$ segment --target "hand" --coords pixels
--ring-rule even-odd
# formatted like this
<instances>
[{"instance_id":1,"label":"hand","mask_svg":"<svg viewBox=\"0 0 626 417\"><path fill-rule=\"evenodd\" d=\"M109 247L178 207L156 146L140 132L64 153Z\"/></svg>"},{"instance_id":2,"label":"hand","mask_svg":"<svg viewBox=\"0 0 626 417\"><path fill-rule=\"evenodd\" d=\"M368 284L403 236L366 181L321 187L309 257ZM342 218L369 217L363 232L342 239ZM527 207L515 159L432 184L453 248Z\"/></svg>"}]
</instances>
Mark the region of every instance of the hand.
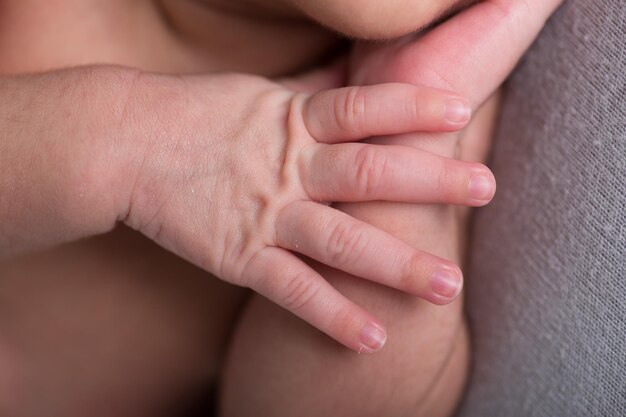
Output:
<instances>
[{"instance_id":1,"label":"hand","mask_svg":"<svg viewBox=\"0 0 626 417\"><path fill-rule=\"evenodd\" d=\"M469 118L463 99L446 92L403 84L390 84L326 90L310 96L254 76L230 75L172 78L155 75L142 75L126 108L124 126L131 126L123 133L130 141L148 137L124 222L175 253L223 279L261 293L354 350L375 351L385 343L381 325L372 317L343 296L293 252L361 277L408 292L438 304L448 303L460 293L462 278L458 267L450 262L422 252L384 232L328 206L323 202L388 200L402 202L483 205L493 197L492 189L477 191L471 184L474 179L493 185L492 173L482 165L455 161L410 148L348 143L372 136L418 131L453 131L463 127Z\"/></svg>"},{"instance_id":2,"label":"hand","mask_svg":"<svg viewBox=\"0 0 626 417\"><path fill-rule=\"evenodd\" d=\"M385 82L403 82L449 89L460 92L469 98L475 113L485 105L487 99L494 94L538 34L547 19L563 0L490 0L480 2L427 32L408 36L391 43L381 44L357 44L349 66L348 83L363 85ZM459 157L464 160L481 161L486 158L492 121L486 120L474 125L472 130L466 129L451 133L418 133L381 138L371 138L368 142L409 146L449 157ZM442 226L466 217L456 215L449 207L440 207L437 215L433 216L432 209L416 207L413 213L412 227L405 227L395 235L418 246L433 248L434 242L424 243L424 238L406 231L421 229L427 224ZM367 214L356 205L342 204L338 208L354 216L372 218L374 210L388 217L391 211L390 205L369 206ZM454 259L459 257L451 252L446 257ZM487 113L496 113L492 104ZM430 220L425 219L420 213L428 214Z\"/></svg>"},{"instance_id":3,"label":"hand","mask_svg":"<svg viewBox=\"0 0 626 417\"><path fill-rule=\"evenodd\" d=\"M392 44L360 44L354 54L348 84L353 85L364 85L388 82L401 82L447 89L457 92L469 98L474 110L480 107L508 76L524 53L537 36L547 19L564 0L484 0L424 34L406 36Z\"/></svg>"}]
</instances>

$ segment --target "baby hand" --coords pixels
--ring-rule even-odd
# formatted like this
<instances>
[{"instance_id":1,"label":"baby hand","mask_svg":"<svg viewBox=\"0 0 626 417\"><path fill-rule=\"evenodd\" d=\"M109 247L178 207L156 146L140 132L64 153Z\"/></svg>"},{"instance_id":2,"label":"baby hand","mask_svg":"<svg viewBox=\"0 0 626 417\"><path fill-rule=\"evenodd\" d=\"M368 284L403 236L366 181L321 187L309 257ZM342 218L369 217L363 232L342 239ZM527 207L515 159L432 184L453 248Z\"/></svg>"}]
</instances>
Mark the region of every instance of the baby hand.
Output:
<instances>
[{"instance_id":1,"label":"baby hand","mask_svg":"<svg viewBox=\"0 0 626 417\"><path fill-rule=\"evenodd\" d=\"M386 337L381 325L369 314L342 295L298 256L306 256L350 274L413 294L437 304L449 304L461 291L462 275L456 264L425 253L374 227L328 206L327 202L359 202L381 200L414 203L438 203L477 206L489 202L494 190L477 190L472 181L494 185L490 171L482 165L451 160L409 147L351 143L369 137L419 131L454 131L463 128L470 116L466 101L450 93L406 84L387 84L327 90L311 95L296 93L282 85L258 77L235 75L175 77L140 75L125 111L125 138L142 143L125 222L173 252L230 283L254 289L354 350L374 351L381 347Z\"/></svg>"}]
</instances>

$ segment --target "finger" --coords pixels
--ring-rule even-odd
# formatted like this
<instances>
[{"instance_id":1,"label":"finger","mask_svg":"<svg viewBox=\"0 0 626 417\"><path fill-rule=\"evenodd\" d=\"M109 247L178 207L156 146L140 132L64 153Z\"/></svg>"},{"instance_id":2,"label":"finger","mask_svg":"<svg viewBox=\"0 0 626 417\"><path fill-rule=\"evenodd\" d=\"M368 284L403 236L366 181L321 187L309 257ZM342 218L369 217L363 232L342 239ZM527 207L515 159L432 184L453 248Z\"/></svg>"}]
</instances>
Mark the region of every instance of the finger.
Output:
<instances>
[{"instance_id":1,"label":"finger","mask_svg":"<svg viewBox=\"0 0 626 417\"><path fill-rule=\"evenodd\" d=\"M243 273L245 277L255 277L249 287L301 318L344 345L361 353L372 353L382 349L386 341L386 333L382 325L365 311L342 295L321 276L304 262L284 249L268 247L257 254L250 262Z\"/></svg>"},{"instance_id":2,"label":"finger","mask_svg":"<svg viewBox=\"0 0 626 417\"><path fill-rule=\"evenodd\" d=\"M306 102L303 109L304 122L310 134L320 142L332 143L358 140L374 136L398 134L420 131L455 131L464 127L470 119L471 113L468 102L457 95L440 90L406 84L391 83L379 85L343 88L323 91L310 97Z\"/></svg>"},{"instance_id":3,"label":"finger","mask_svg":"<svg viewBox=\"0 0 626 417\"><path fill-rule=\"evenodd\" d=\"M386 76L377 81L395 81L424 84L454 91L470 99L475 107L489 97L509 74L543 27L547 19L562 2L562 0L485 0L473 6L404 47L391 61L384 63Z\"/></svg>"},{"instance_id":4,"label":"finger","mask_svg":"<svg viewBox=\"0 0 626 417\"><path fill-rule=\"evenodd\" d=\"M310 156L305 157L302 166L301 177L303 187L312 200L320 201L351 202L374 201L379 200L412 203L451 204L473 206L482 206L491 201L495 192L495 179L489 169L481 164L458 161L406 146L360 144L349 143L333 145L321 145L312 149Z\"/></svg>"},{"instance_id":5,"label":"finger","mask_svg":"<svg viewBox=\"0 0 626 417\"><path fill-rule=\"evenodd\" d=\"M435 304L447 304L457 297L462 287L462 275L459 269L450 262L420 251L385 232L335 209L308 201L292 203L282 210L277 221L277 243L283 248L296 251L327 265L339 269L356 276L366 279L416 295Z\"/></svg>"}]
</instances>

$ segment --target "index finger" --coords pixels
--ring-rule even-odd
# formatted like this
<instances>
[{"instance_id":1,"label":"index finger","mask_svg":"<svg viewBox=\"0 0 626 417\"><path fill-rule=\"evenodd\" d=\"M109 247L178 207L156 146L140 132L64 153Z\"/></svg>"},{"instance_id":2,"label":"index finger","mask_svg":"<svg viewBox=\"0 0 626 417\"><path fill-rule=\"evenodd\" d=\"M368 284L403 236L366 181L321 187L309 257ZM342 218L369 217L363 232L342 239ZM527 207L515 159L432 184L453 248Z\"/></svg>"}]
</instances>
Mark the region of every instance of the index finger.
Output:
<instances>
[{"instance_id":1,"label":"index finger","mask_svg":"<svg viewBox=\"0 0 626 417\"><path fill-rule=\"evenodd\" d=\"M368 86L354 86L322 91L308 98L304 104L303 119L310 134L319 142L330 143L349 142L375 136L400 134L417 131L440 132L456 131L466 126L471 116L470 105L465 99L449 92L428 87L397 83L388 83Z\"/></svg>"}]
</instances>

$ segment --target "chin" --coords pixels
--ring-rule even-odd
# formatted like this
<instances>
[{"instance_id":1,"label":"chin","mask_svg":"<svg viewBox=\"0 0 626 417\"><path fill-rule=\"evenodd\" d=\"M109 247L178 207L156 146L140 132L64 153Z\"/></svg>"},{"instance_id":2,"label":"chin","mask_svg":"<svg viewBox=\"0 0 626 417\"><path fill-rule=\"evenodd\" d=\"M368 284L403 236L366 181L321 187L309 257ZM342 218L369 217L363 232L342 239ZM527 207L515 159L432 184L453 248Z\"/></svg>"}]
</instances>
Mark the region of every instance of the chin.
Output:
<instances>
[{"instance_id":1,"label":"chin","mask_svg":"<svg viewBox=\"0 0 626 417\"><path fill-rule=\"evenodd\" d=\"M416 31L427 26L453 9L468 3L468 1L458 0L319 0L293 0L294 4L303 12L323 25L352 38L377 40L397 38Z\"/></svg>"}]
</instances>

